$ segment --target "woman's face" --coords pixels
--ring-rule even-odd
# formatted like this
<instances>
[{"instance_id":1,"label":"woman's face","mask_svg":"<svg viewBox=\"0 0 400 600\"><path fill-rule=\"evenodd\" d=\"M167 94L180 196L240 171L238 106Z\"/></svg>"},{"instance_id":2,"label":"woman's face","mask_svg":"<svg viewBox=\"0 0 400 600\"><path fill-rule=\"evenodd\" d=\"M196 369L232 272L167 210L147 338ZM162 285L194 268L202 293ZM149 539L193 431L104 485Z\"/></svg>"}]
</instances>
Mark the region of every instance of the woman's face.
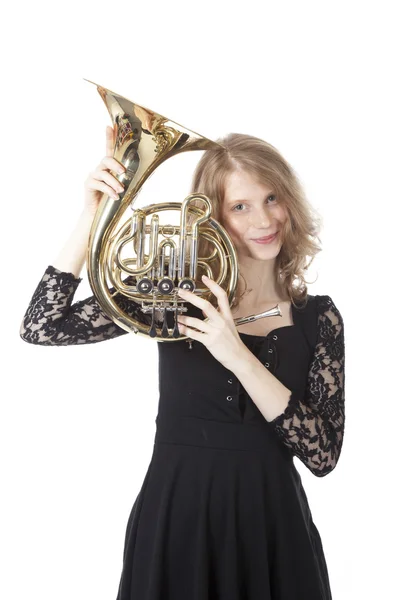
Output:
<instances>
[{"instance_id":1,"label":"woman's face","mask_svg":"<svg viewBox=\"0 0 400 600\"><path fill-rule=\"evenodd\" d=\"M245 256L260 260L273 259L278 255L282 245L280 230L287 217L286 209L279 203L273 191L269 187L257 182L253 176L243 171L234 171L227 177L225 196L221 214L221 224L225 227L235 246L239 256ZM270 243L261 243L254 240L278 233Z\"/></svg>"}]
</instances>

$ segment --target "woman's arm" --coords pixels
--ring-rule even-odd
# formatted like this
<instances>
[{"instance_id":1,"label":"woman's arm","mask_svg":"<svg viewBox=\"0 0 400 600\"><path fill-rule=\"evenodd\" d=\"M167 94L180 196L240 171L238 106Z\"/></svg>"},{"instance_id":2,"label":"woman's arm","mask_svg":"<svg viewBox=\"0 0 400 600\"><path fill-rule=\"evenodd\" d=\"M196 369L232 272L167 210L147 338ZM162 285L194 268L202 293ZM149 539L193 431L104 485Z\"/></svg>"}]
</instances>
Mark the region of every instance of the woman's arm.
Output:
<instances>
[{"instance_id":1,"label":"woman's arm","mask_svg":"<svg viewBox=\"0 0 400 600\"><path fill-rule=\"evenodd\" d=\"M79 278L86 259L90 230L95 216L87 210L83 210L80 215L74 229L59 253L56 260L50 264L60 271L73 274L77 278Z\"/></svg>"},{"instance_id":2,"label":"woman's arm","mask_svg":"<svg viewBox=\"0 0 400 600\"><path fill-rule=\"evenodd\" d=\"M260 361L249 352L248 360L239 361L235 374L254 402L286 446L305 464L314 475L322 477L334 469L340 456L344 434L345 414L344 406L345 394L345 358L344 323L339 311L329 296L317 296L318 330L316 347L309 367L307 387L304 395L289 390L262 365Z\"/></svg>"},{"instance_id":3,"label":"woman's arm","mask_svg":"<svg viewBox=\"0 0 400 600\"><path fill-rule=\"evenodd\" d=\"M22 321L20 329L20 336L25 342L41 345L70 345L94 343L118 337L128 332L114 323L110 317L104 313L94 296L72 303L75 292L82 279L76 277L73 273L61 271L49 264L33 295ZM127 314L142 322L147 322L148 315L142 314L138 305L121 294L115 294L114 299L118 306ZM127 284L132 284L131 277L124 280ZM115 292L115 288L110 288L111 293Z\"/></svg>"}]
</instances>

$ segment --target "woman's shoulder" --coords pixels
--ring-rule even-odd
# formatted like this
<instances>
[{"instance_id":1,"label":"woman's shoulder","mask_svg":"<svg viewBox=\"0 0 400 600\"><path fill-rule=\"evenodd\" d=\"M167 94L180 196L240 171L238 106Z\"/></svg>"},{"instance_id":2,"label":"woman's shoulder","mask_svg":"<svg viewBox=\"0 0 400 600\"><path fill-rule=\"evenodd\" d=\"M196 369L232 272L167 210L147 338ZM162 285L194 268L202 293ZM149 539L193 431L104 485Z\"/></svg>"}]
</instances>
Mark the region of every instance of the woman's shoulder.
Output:
<instances>
[{"instance_id":1,"label":"woman's shoulder","mask_svg":"<svg viewBox=\"0 0 400 600\"><path fill-rule=\"evenodd\" d=\"M317 310L319 315L329 317L331 321L343 323L343 319L341 314L337 305L330 295L325 294L323 295L316 295L316 304Z\"/></svg>"},{"instance_id":2,"label":"woman's shoulder","mask_svg":"<svg viewBox=\"0 0 400 600\"><path fill-rule=\"evenodd\" d=\"M327 294L307 294L307 301L302 303L297 307L293 304L295 311L295 323L301 327L309 343L311 349L315 348L318 339L334 326L338 326L337 329L343 329L343 320L340 312L331 296Z\"/></svg>"},{"instance_id":3,"label":"woman's shoulder","mask_svg":"<svg viewBox=\"0 0 400 600\"><path fill-rule=\"evenodd\" d=\"M331 296L327 294L315 294L315 295L307 293L307 301L298 307L301 310L307 307L317 310L319 313L324 312L331 310L338 311L337 306Z\"/></svg>"},{"instance_id":4,"label":"woman's shoulder","mask_svg":"<svg viewBox=\"0 0 400 600\"><path fill-rule=\"evenodd\" d=\"M330 294L316 294L314 295L309 295L309 309L306 316L303 317L303 321L307 330L309 331L309 336L312 340L343 339L344 335L344 321L341 313L337 305Z\"/></svg>"}]
</instances>

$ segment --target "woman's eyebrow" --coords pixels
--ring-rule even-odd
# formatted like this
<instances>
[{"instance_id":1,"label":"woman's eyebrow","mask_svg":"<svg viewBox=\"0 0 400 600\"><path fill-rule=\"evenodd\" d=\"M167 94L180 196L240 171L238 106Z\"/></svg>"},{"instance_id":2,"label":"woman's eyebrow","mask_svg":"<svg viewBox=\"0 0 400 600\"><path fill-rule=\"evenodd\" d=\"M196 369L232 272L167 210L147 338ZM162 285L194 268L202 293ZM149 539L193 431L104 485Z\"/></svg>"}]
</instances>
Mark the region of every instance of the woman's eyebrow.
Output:
<instances>
[{"instance_id":1,"label":"woman's eyebrow","mask_svg":"<svg viewBox=\"0 0 400 600\"><path fill-rule=\"evenodd\" d=\"M229 204L238 202L242 202L249 201L246 199L237 199L233 200L227 200L228 205ZM266 194L266 198L267 197L272 194L274 194L276 193L272 190Z\"/></svg>"}]
</instances>

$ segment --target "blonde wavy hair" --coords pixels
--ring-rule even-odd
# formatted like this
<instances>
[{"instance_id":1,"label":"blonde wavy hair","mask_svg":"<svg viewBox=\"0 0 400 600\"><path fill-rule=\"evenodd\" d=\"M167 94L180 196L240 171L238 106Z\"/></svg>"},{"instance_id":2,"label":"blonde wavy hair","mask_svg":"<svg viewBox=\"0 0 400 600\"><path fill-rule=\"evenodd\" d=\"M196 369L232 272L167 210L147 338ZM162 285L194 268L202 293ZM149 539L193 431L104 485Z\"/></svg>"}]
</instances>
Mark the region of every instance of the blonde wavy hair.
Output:
<instances>
[{"instance_id":1,"label":"blonde wavy hair","mask_svg":"<svg viewBox=\"0 0 400 600\"><path fill-rule=\"evenodd\" d=\"M255 177L259 183L267 185L272 188L278 200L286 209L287 217L281 231L283 243L279 254L275 260L275 277L280 295L284 298L289 298L296 306L300 304L305 305L307 301L307 283L305 273L321 248L317 241L321 242L319 235L322 223L322 218L308 201L298 177L293 169L274 146L259 138L245 134L231 133L217 140L223 148L215 147L204 152L193 174L190 193L202 193L209 197L212 204L212 216L223 225L221 218L221 211L225 195L225 183L228 175L237 170L243 170ZM199 245L199 253L204 256L208 255L205 242ZM235 298L231 308L238 305L240 298Z\"/></svg>"}]
</instances>

